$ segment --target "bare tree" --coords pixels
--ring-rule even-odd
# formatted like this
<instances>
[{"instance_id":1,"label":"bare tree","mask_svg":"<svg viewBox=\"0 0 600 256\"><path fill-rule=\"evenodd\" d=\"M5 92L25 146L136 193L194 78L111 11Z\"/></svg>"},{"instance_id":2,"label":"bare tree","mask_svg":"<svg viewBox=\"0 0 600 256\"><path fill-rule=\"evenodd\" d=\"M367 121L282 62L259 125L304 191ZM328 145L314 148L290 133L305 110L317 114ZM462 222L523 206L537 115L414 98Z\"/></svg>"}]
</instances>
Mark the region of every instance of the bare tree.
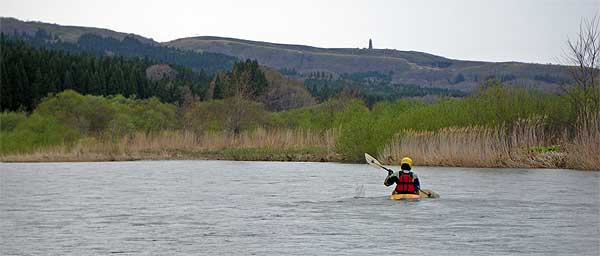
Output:
<instances>
[{"instance_id":1,"label":"bare tree","mask_svg":"<svg viewBox=\"0 0 600 256\"><path fill-rule=\"evenodd\" d=\"M231 131L235 134L239 134L241 131L244 122L250 113L250 109L248 107L248 100L253 98L252 92L250 84L251 76L250 71L244 71L235 79L231 82L234 84L233 89L233 95L228 102L229 102L228 106L229 110L228 113L227 125Z\"/></svg>"},{"instance_id":2,"label":"bare tree","mask_svg":"<svg viewBox=\"0 0 600 256\"><path fill-rule=\"evenodd\" d=\"M565 56L565 60L572 65L569 69L570 74L575 83L575 88L570 89L568 93L577 113L580 114L592 111L600 111L600 20L597 15L590 19L584 19L580 24L580 31L575 39L567 41L568 47Z\"/></svg>"}]
</instances>

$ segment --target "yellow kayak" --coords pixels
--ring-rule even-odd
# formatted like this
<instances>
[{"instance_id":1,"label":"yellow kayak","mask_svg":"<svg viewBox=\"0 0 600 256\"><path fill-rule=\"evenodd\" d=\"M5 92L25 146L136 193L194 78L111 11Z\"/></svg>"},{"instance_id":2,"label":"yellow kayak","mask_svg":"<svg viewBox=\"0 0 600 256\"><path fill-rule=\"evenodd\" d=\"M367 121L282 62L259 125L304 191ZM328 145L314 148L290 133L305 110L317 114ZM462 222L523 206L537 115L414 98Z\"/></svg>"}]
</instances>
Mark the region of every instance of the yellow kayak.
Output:
<instances>
[{"instance_id":1,"label":"yellow kayak","mask_svg":"<svg viewBox=\"0 0 600 256\"><path fill-rule=\"evenodd\" d=\"M393 200L407 200L425 198L439 198L439 194L436 193L431 190L427 189L422 189L424 190L419 191L419 194L394 194L390 195L390 199Z\"/></svg>"},{"instance_id":2,"label":"yellow kayak","mask_svg":"<svg viewBox=\"0 0 600 256\"><path fill-rule=\"evenodd\" d=\"M420 199L421 197L420 195L416 194L392 194L391 196L390 194L390 199L395 200L415 199Z\"/></svg>"}]
</instances>

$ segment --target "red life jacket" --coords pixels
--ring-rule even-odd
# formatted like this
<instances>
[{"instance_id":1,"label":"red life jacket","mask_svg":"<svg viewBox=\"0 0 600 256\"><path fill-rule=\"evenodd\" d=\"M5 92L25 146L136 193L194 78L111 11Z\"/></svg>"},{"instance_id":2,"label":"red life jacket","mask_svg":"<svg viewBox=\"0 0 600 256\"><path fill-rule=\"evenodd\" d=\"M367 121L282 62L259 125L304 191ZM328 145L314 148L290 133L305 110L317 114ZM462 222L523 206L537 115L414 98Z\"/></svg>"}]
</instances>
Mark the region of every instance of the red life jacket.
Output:
<instances>
[{"instance_id":1,"label":"red life jacket","mask_svg":"<svg viewBox=\"0 0 600 256\"><path fill-rule=\"evenodd\" d=\"M397 184L395 190L396 193L401 194L416 194L415 187L414 182L413 184L414 179L412 173L413 172L405 173L401 171L398 178Z\"/></svg>"}]
</instances>

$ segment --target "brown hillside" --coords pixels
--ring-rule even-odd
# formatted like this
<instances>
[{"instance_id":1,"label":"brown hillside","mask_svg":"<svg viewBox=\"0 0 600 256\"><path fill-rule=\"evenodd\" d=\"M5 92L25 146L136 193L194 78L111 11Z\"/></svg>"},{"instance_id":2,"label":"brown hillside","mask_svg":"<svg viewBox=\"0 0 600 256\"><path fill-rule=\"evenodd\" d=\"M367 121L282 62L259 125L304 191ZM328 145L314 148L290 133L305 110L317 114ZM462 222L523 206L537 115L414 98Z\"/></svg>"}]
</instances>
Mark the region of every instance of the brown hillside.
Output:
<instances>
[{"instance_id":1,"label":"brown hillside","mask_svg":"<svg viewBox=\"0 0 600 256\"><path fill-rule=\"evenodd\" d=\"M179 39L162 44L183 49L221 53L244 59L248 58L258 60L261 64L278 69L292 69L301 74L307 74L317 71L338 76L345 73L350 73L375 71L385 74L393 71L393 82L404 84L414 84L424 86L450 88L471 91L483 80L492 76L510 83L538 87L548 91L558 91L559 83L569 80L565 66L506 62L498 63L488 62L455 60L420 52L383 49L320 48L307 46L282 44L216 37L195 37ZM458 76L465 79L457 79Z\"/></svg>"},{"instance_id":2,"label":"brown hillside","mask_svg":"<svg viewBox=\"0 0 600 256\"><path fill-rule=\"evenodd\" d=\"M76 42L82 34L93 34L105 37L109 37L122 40L127 36L131 36L143 43L152 44L159 44L151 39L134 34L117 32L112 30L99 28L74 26L66 26L55 24L31 21L22 21L17 19L4 17L0 17L0 32L5 34L24 33L31 35L35 34L39 28L58 36L62 41L69 42Z\"/></svg>"}]
</instances>

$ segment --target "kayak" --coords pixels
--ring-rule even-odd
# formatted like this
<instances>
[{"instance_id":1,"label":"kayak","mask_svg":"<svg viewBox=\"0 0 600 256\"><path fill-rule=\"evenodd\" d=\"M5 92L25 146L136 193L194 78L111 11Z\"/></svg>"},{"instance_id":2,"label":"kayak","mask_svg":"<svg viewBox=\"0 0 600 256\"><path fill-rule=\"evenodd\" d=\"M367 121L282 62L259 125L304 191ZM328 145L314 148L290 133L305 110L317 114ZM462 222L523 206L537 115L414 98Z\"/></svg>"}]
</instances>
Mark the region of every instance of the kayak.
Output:
<instances>
[{"instance_id":1,"label":"kayak","mask_svg":"<svg viewBox=\"0 0 600 256\"><path fill-rule=\"evenodd\" d=\"M390 194L390 199L394 200L398 200L415 199L420 199L421 197L420 195L416 194L392 194L391 196Z\"/></svg>"},{"instance_id":2,"label":"kayak","mask_svg":"<svg viewBox=\"0 0 600 256\"><path fill-rule=\"evenodd\" d=\"M390 199L393 200L407 200L425 198L439 198L439 194L436 193L431 190L427 189L422 189L424 190L419 191L419 194L394 194L390 195Z\"/></svg>"}]
</instances>

